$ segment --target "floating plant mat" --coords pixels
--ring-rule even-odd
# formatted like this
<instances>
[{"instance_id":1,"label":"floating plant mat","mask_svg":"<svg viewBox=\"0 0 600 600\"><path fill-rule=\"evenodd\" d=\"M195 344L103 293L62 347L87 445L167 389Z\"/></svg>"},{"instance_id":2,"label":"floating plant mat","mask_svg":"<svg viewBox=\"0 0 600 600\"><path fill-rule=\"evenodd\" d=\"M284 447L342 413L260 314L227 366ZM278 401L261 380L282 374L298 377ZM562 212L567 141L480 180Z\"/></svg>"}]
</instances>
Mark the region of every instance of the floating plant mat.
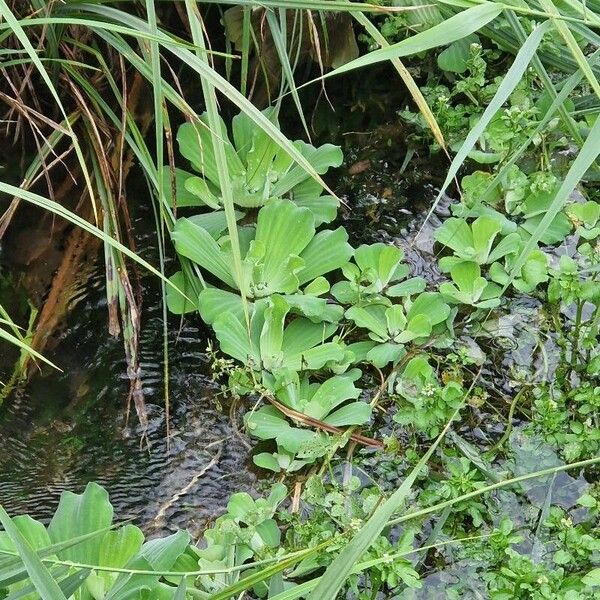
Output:
<instances>
[{"instance_id":1,"label":"floating plant mat","mask_svg":"<svg viewBox=\"0 0 600 600\"><path fill-rule=\"evenodd\" d=\"M73 312L58 351L67 375L50 373L36 380L10 402L2 424L3 453L0 462L0 493L3 505L13 514L26 512L46 522L52 516L62 490L80 491L88 481L97 481L109 491L119 519L131 518L151 536L184 527L199 538L208 524L228 506L224 524L254 510L242 490L261 496L272 477L265 471L258 482L252 458L266 454L259 466L276 465L267 458L272 448L268 439L249 449L235 433L227 410L231 396L212 381L211 365L226 372L232 364L205 351L210 334L194 315L170 320L171 439L167 449L162 383L161 311L154 286L147 280L141 345L144 391L149 410L149 428L145 439L133 416L126 426L123 403L128 391L120 344L106 337L100 272ZM392 494L418 454L423 453L465 393L460 383L463 376L476 380L461 420L449 436L443 466L433 461L429 475L420 479L411 501L420 506L441 502L506 478L565 464L552 443L531 429L530 408L512 403L524 384L552 382L560 358L556 339L541 329L545 318L542 304L529 294L516 293L500 315L492 314L482 323L461 323L462 332L439 368L440 378L423 363L412 363L419 380L396 382L394 410L385 402L368 435L387 442L383 451L349 443L345 454L334 455L316 478L288 480L293 503L279 514L276 507L287 493L275 485L267 504L258 509L261 543L276 543L271 513L284 528L288 550L301 549L330 539L338 527L351 528L368 517L385 494ZM437 549L414 554L410 523L392 527L386 538L380 538L371 556L379 563L368 572L393 587L398 581L417 586L416 569L421 571L422 588L404 592L398 598L428 598L452 587L463 598L477 598L486 587L481 575L494 570L509 545L540 564L513 560L516 572L536 580L548 576L546 563L539 561L554 547L548 538L566 535L560 526L569 510L586 524L593 483L578 472L561 472L475 498L425 520L414 541ZM347 203L332 226L347 225L354 248L363 243L400 247L411 276L423 278L428 289L447 281L439 267L440 249L435 243L436 231L451 217L453 202L446 198L423 227L426 211L437 193L429 182L415 193L415 184L401 184L390 190L386 182L394 179L395 165L375 160L367 171L343 180L342 195ZM374 398L381 383L376 369L365 369L360 401ZM455 544L452 538L471 537L473 526L495 536ZM570 534L587 553L589 544L584 529ZM438 399L424 410L428 388ZM320 564L320 559L303 565L309 572ZM405 553L387 562L384 555L400 551ZM254 414L251 403L245 402L248 419ZM360 585L357 574L350 578L350 587ZM539 403L556 402L540 394ZM425 438L414 436L415 425ZM316 456L324 451L315 443ZM571 459L580 458L575 447ZM487 452L499 446L504 452Z\"/></svg>"}]
</instances>

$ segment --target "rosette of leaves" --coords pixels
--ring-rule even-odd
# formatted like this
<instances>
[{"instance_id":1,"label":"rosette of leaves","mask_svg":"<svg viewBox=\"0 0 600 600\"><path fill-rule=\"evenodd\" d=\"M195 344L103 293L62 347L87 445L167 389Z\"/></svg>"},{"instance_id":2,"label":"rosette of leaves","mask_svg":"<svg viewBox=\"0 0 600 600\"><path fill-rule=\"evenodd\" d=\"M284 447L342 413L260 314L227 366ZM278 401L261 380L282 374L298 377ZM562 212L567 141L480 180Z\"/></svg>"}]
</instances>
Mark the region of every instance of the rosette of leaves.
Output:
<instances>
[{"instance_id":1,"label":"rosette of leaves","mask_svg":"<svg viewBox=\"0 0 600 600\"><path fill-rule=\"evenodd\" d=\"M361 375L360 370L354 369L342 375L336 375L320 383L310 382L308 375L286 369L278 372L270 381L270 386L278 402L282 405L309 419L314 423L319 422L336 427L363 425L369 421L372 409L370 405L358 400L361 390L353 384ZM282 470L295 471L314 461L328 452L330 447L330 437L323 432L291 425L287 417L274 406L265 406L246 415L245 422L248 433L252 436L261 440L274 440L277 445L277 451L273 453L260 453L254 457L254 463L263 468L278 472ZM296 423L302 424L303 420L299 418Z\"/></svg>"},{"instance_id":2,"label":"rosette of leaves","mask_svg":"<svg viewBox=\"0 0 600 600\"><path fill-rule=\"evenodd\" d=\"M442 257L439 261L439 265L442 271L449 272L451 268L463 262L473 262L479 265L484 265L493 263L508 255L513 255L519 251L521 237L516 233L510 233L506 236L501 236L502 224L501 220L487 215L479 216L471 225L463 218L450 217L434 233L436 241L452 250L455 255Z\"/></svg>"},{"instance_id":3,"label":"rosette of leaves","mask_svg":"<svg viewBox=\"0 0 600 600\"><path fill-rule=\"evenodd\" d=\"M288 321L290 306L284 297L276 295L269 298L256 301L252 306L248 326L242 309L232 309L222 306L220 312L216 305L211 315L213 328L220 345L221 351L234 358L254 371L259 372L263 370L273 372L288 368L293 371L321 369L329 363L349 363L345 347L339 341L328 341L334 334L338 327L335 323L316 323L304 317L298 317Z\"/></svg>"},{"instance_id":4,"label":"rosette of leaves","mask_svg":"<svg viewBox=\"0 0 600 600\"><path fill-rule=\"evenodd\" d=\"M353 305L378 299L383 295L391 297L400 297L422 292L425 288L425 280L420 277L407 278L410 272L409 266L401 262L404 256L403 250L395 246L381 243L377 243L370 245L362 245L354 251L354 262L349 262L341 268L346 280L337 283L332 286L331 293L340 303Z\"/></svg>"},{"instance_id":5,"label":"rosette of leaves","mask_svg":"<svg viewBox=\"0 0 600 600\"><path fill-rule=\"evenodd\" d=\"M477 263L465 261L454 265L450 270L450 275L453 283L445 282L440 285L439 290L443 297L449 302L455 304L465 304L473 306L477 308L492 308L497 307L500 303L501 288L497 284L487 281L481 274L481 268Z\"/></svg>"},{"instance_id":6,"label":"rosette of leaves","mask_svg":"<svg viewBox=\"0 0 600 600\"><path fill-rule=\"evenodd\" d=\"M502 261L495 262L490 266L489 273L489 277L498 284L504 286L511 284L517 290L524 293L529 293L535 290L539 284L546 282L549 278L549 264L548 257L540 248L535 248L529 252L524 263L517 272L513 272L519 256L525 247L525 242L520 242L517 253L513 254L507 254Z\"/></svg>"},{"instance_id":7,"label":"rosette of leaves","mask_svg":"<svg viewBox=\"0 0 600 600\"><path fill-rule=\"evenodd\" d=\"M529 176L523 172L514 164L501 179L497 180L495 175L480 170L462 179L463 197L461 203L452 207L454 215L465 218L483 216L491 217L502 223L502 235L517 231L523 239L529 239L550 207L561 184L552 174L544 172L535 173ZM560 211L540 236L540 242L550 245L562 242L571 230L571 224L565 212Z\"/></svg>"},{"instance_id":8,"label":"rosette of leaves","mask_svg":"<svg viewBox=\"0 0 600 600\"><path fill-rule=\"evenodd\" d=\"M306 208L302 208L287 200L272 200L259 211L256 226L238 227L242 264L243 286L250 298L262 298L276 293L291 294L298 293L303 285L307 294L328 292L329 287L322 275L346 265L354 250L347 242L347 232L341 227L335 230L322 230L316 234L313 214ZM226 226L207 228L205 222L192 217L179 219L174 228L172 236L177 252L191 260L233 290L240 290L240 282L236 280L233 256L229 237L222 234Z\"/></svg>"},{"instance_id":9,"label":"rosette of leaves","mask_svg":"<svg viewBox=\"0 0 600 600\"><path fill-rule=\"evenodd\" d=\"M113 526L113 509L105 489L94 483L89 483L82 495L66 491L62 493L59 505L48 526L25 515L10 519L22 540L34 550L61 563L48 571L67 597L88 598L131 598L143 595L154 598L172 598L179 581L166 582L160 572L178 570L191 558L188 534L182 531L170 536L145 542L143 532L131 523L118 528ZM7 579L0 579L0 596L6 591L12 596L32 600L40 598L25 569L12 568ZM0 532L0 549L15 552L13 536L6 530ZM97 566L97 569L72 566L73 562ZM138 570L144 573L118 572L118 569Z\"/></svg>"},{"instance_id":10,"label":"rosette of leaves","mask_svg":"<svg viewBox=\"0 0 600 600\"><path fill-rule=\"evenodd\" d=\"M197 559L196 565L189 570L222 571L224 572L199 576L196 586L204 592L203 597L215 595L229 585L234 584L241 574L235 571L229 572L225 571L242 565L254 557L260 559L275 555L280 546L281 532L274 518L278 507L287 495L286 487L280 483L276 483L272 487L268 497L255 499L245 492L234 494L230 497L225 514L217 518L213 526L205 531L204 536L206 547L201 549L194 547L194 552Z\"/></svg>"},{"instance_id":11,"label":"rosette of leaves","mask_svg":"<svg viewBox=\"0 0 600 600\"><path fill-rule=\"evenodd\" d=\"M600 204L594 201L587 201L582 203L573 203L568 206L566 211L575 228L575 233L585 240L593 240L600 236Z\"/></svg>"},{"instance_id":12,"label":"rosette of leaves","mask_svg":"<svg viewBox=\"0 0 600 600\"><path fill-rule=\"evenodd\" d=\"M410 360L395 383L395 391L399 398L397 410L393 418L398 423L414 427L416 431L426 434L430 438L436 437L458 407L463 403L464 391L461 385L454 381L441 385L438 380L437 374L424 355L418 355Z\"/></svg>"},{"instance_id":13,"label":"rosette of leaves","mask_svg":"<svg viewBox=\"0 0 600 600\"><path fill-rule=\"evenodd\" d=\"M222 207L219 173L213 147L213 135L220 135L223 141L234 201L239 207L254 208L263 206L271 199L287 196L297 204L310 210L317 225L331 221L336 217L339 201L331 196L322 196L323 187L311 178L262 128L258 128L244 112L233 118L231 140L222 119L219 132L211 132L206 113L201 115L197 123L187 123L180 126L177 137L180 152L200 175L189 174L180 169L176 171L176 201L178 206L187 205L206 206L216 209ZM294 146L311 164L317 173L324 174L331 167L339 167L344 157L340 148L329 143L317 148L302 141L295 141ZM264 111L274 125L278 127L277 112L271 108ZM165 180L170 183L170 176Z\"/></svg>"},{"instance_id":14,"label":"rosette of leaves","mask_svg":"<svg viewBox=\"0 0 600 600\"><path fill-rule=\"evenodd\" d=\"M451 309L443 300L440 294L432 292L424 292L408 303L407 310L400 304L389 306L382 304L372 304L364 306L353 306L346 311L346 318L354 322L358 327L368 330L368 336L374 343L373 347L366 353L366 358L378 367L382 367L391 362L396 363L406 353L405 346L411 342L417 343L427 340L434 332L434 328L439 331L446 327L445 323L451 313Z\"/></svg>"}]
</instances>

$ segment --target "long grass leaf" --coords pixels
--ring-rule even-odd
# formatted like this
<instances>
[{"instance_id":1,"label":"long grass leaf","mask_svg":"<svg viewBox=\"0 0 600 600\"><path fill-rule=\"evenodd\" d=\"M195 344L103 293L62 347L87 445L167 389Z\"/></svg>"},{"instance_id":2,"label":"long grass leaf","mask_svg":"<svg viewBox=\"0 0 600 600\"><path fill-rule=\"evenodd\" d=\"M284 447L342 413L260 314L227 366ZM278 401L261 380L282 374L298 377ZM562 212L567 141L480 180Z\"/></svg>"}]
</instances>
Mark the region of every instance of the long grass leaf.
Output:
<instances>
[{"instance_id":1,"label":"long grass leaf","mask_svg":"<svg viewBox=\"0 0 600 600\"><path fill-rule=\"evenodd\" d=\"M0 522L11 539L23 562L26 568L30 578L35 588L43 599L54 600L67 600L64 594L39 557L29 544L15 525L2 506L0 506Z\"/></svg>"},{"instance_id":2,"label":"long grass leaf","mask_svg":"<svg viewBox=\"0 0 600 600\"><path fill-rule=\"evenodd\" d=\"M505 290L512 281L520 272L532 250L537 247L538 242L567 201L588 170L600 154L600 117L592 127L584 144L566 175L554 199L515 262L511 271L509 280L503 288Z\"/></svg>"},{"instance_id":3,"label":"long grass leaf","mask_svg":"<svg viewBox=\"0 0 600 600\"><path fill-rule=\"evenodd\" d=\"M14 345L24 352L30 354L37 359L60 371L63 371L52 362L30 346L25 341L5 330L0 327L0 338Z\"/></svg>"},{"instance_id":4,"label":"long grass leaf","mask_svg":"<svg viewBox=\"0 0 600 600\"><path fill-rule=\"evenodd\" d=\"M457 41L474 33L498 17L503 11L503 5L487 2L486 3L470 8L446 20L442 23L399 42L379 49L353 60L322 76L305 85L360 68L369 67L380 62L412 55Z\"/></svg>"},{"instance_id":5,"label":"long grass leaf","mask_svg":"<svg viewBox=\"0 0 600 600\"><path fill-rule=\"evenodd\" d=\"M84 156L76 135L70 124L69 117L58 92L37 53L30 41L26 33L21 25L21 21L16 18L4 0L0 0L0 15L6 22L11 31L16 37L27 53L43 80L60 110L68 128L76 155L82 171L90 197L96 219L97 215L94 192L90 175L87 168Z\"/></svg>"},{"instance_id":6,"label":"long grass leaf","mask_svg":"<svg viewBox=\"0 0 600 600\"><path fill-rule=\"evenodd\" d=\"M422 231L425 224L432 214L440 200L453 180L470 152L492 119L509 97L521 80L544 35L549 28L549 21L534 29L516 56L514 61L478 122L470 131L451 164L445 180L418 234Z\"/></svg>"},{"instance_id":7,"label":"long grass leaf","mask_svg":"<svg viewBox=\"0 0 600 600\"><path fill-rule=\"evenodd\" d=\"M561 16L551 0L539 0L540 4L547 10L555 27L563 39L576 62L579 68L584 74L598 98L600 99L600 84L589 65L573 34L570 30L566 23L557 18Z\"/></svg>"},{"instance_id":8,"label":"long grass leaf","mask_svg":"<svg viewBox=\"0 0 600 600\"><path fill-rule=\"evenodd\" d=\"M302 106L295 83L293 71L289 59L285 35L280 26L273 11L267 11L267 21L275 46L285 79L292 95L293 100L297 110L306 135L310 140L310 135ZM285 10L282 9L282 22L285 23L286 15ZM302 44L300 39L297 44Z\"/></svg>"},{"instance_id":9,"label":"long grass leaf","mask_svg":"<svg viewBox=\"0 0 600 600\"><path fill-rule=\"evenodd\" d=\"M215 90L213 84L205 79L201 79L201 83L207 110L210 127L213 132L212 140L222 195L223 203L227 224L232 254L234 271L241 294L243 308L249 336L250 320L242 261L234 203L233 192L224 143L221 134L221 121L219 115ZM190 0L185 0L185 4L194 42L201 48L204 48L204 33L201 28L200 14L195 3Z\"/></svg>"}]
</instances>

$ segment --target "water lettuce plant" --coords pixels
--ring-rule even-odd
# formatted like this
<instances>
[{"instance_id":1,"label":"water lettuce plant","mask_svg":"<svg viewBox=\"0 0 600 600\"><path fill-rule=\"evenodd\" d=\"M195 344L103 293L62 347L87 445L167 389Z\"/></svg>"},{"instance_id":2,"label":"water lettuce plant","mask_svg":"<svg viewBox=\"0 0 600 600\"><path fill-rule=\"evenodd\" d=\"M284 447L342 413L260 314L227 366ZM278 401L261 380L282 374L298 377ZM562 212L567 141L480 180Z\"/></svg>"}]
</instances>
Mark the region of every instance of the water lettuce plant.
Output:
<instances>
[{"instance_id":1,"label":"water lettuce plant","mask_svg":"<svg viewBox=\"0 0 600 600\"><path fill-rule=\"evenodd\" d=\"M255 226L243 226L238 228L241 249L243 282L236 281L229 236L219 236L222 231L211 229L191 219L182 218L177 221L172 234L177 252L213 275L230 288L236 290L243 289L250 298L262 298L276 293L291 294L299 291L302 286L309 286L317 278L346 264L352 255L352 249L347 242L347 234L343 228L315 232L314 216L307 208L299 207L289 200L276 199L271 201L258 212Z\"/></svg>"},{"instance_id":2,"label":"water lettuce plant","mask_svg":"<svg viewBox=\"0 0 600 600\"><path fill-rule=\"evenodd\" d=\"M261 440L275 440L277 447L277 453L260 453L254 456L254 462L259 466L277 472L282 471L293 472L311 463L328 452L330 448L328 437L323 431L330 425L334 428L365 425L369 422L372 408L368 403L358 400L361 390L353 385L361 376L360 370L353 369L341 375L336 375L327 379L321 383L311 383L307 374L300 376L297 372L283 369L265 383L278 402L278 405L268 405L246 414L245 424L250 435ZM301 425L309 425L309 428L289 425L289 417ZM315 431L315 427L321 427L321 431ZM284 414L285 408L292 410Z\"/></svg>"},{"instance_id":3,"label":"water lettuce plant","mask_svg":"<svg viewBox=\"0 0 600 600\"><path fill-rule=\"evenodd\" d=\"M33 600L38 597L44 570L50 582L56 579L60 595L44 596L55 598L125 598L149 593L155 598L170 598L177 586L166 582L161 574L166 571L176 571L184 563L190 542L189 534L181 531L173 535L145 542L143 532L133 524L113 525L113 509L105 489L91 482L82 494L63 492L59 505L48 526L27 516L16 517L12 520L15 532L3 518L4 531L0 531L0 551L14 556L20 544L49 561L48 567L41 566L39 578L32 586L27 570L22 568L13 560L10 568L6 568L6 554L2 558L5 566L0 577L0 587L13 596Z\"/></svg>"},{"instance_id":4,"label":"water lettuce plant","mask_svg":"<svg viewBox=\"0 0 600 600\"><path fill-rule=\"evenodd\" d=\"M406 352L405 346L411 342L418 344L426 340L433 334L434 328L439 331L445 327L445 322L451 314L451 309L442 299L441 294L430 292L424 292L408 303L408 309L399 304L389 306L378 304L371 304L364 306L354 306L346 311L346 317L359 327L367 330L369 338L377 344L367 353L366 358L378 367L382 367L391 362L396 363Z\"/></svg>"},{"instance_id":5,"label":"water lettuce plant","mask_svg":"<svg viewBox=\"0 0 600 600\"><path fill-rule=\"evenodd\" d=\"M477 218L470 224L464 219L455 217L447 218L435 232L435 239L441 244L453 250L454 256L443 257L439 261L440 268L446 272L461 262L473 262L479 265L486 265L495 262L509 254L515 254L519 251L520 238L518 234L514 232L502 237L500 233L502 229L502 222L490 216L485 215Z\"/></svg>"},{"instance_id":6,"label":"water lettuce plant","mask_svg":"<svg viewBox=\"0 0 600 600\"><path fill-rule=\"evenodd\" d=\"M342 304L357 304L381 300L383 296L394 297L406 296L424 291L426 282L420 277L407 278L410 272L409 266L402 262L404 254L402 250L396 246L382 243L376 243L369 245L361 245L354 251L354 262L350 262L341 268L346 281L337 282L332 286L331 293Z\"/></svg>"},{"instance_id":7,"label":"water lettuce plant","mask_svg":"<svg viewBox=\"0 0 600 600\"><path fill-rule=\"evenodd\" d=\"M236 359L249 368L256 371L266 370L272 372L287 368L294 371L322 369L327 363L342 362L345 358L346 350L339 341L328 341L337 330L337 323L316 323L304 317L297 317L286 324L286 319L290 311L290 306L283 296L274 295L269 298L259 300L253 304L248 328L243 314L230 311L221 312L213 321L212 325L223 352Z\"/></svg>"},{"instance_id":8,"label":"water lettuce plant","mask_svg":"<svg viewBox=\"0 0 600 600\"><path fill-rule=\"evenodd\" d=\"M257 128L245 112L241 112L232 119L232 142L229 137L225 123L220 119L218 132L212 132L206 112L199 116L196 122L181 125L177 134L179 151L201 175L195 175L177 170L175 202L190 206L190 195L196 199L196 204L216 209L223 205L220 178L213 146L213 134L222 137L232 191L235 204L246 209L264 206L271 199L289 197L297 206L306 208L312 212L316 226L331 221L336 217L339 201L331 195L321 195L323 187L311 178L309 174L262 129ZM329 143L317 148L302 141L295 141L294 145L319 174L325 174L330 167L339 167L343 159L340 148ZM276 109L269 108L263 114L278 128Z\"/></svg>"}]
</instances>

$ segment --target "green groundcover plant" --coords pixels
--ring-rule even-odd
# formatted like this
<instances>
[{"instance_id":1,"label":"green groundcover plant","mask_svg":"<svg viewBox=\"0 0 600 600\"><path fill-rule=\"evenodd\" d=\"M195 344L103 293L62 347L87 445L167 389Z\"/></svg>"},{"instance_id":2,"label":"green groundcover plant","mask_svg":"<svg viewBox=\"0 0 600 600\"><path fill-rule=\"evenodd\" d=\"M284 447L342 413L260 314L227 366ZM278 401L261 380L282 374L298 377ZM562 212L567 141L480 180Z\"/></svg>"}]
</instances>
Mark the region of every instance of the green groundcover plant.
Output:
<instances>
[{"instance_id":1,"label":"green groundcover plant","mask_svg":"<svg viewBox=\"0 0 600 600\"><path fill-rule=\"evenodd\" d=\"M393 597L410 598L438 590L426 574L438 572L445 597L588 599L599 596L598 485L590 483L600 450L598 399L600 308L599 261L600 211L594 186L600 149L599 86L591 45L598 45L599 4L542 0L538 4L444 3L386 12L367 22L368 42L382 47L333 70L327 77L389 60L408 86L420 112L407 108L398 114L411 129L411 141L456 154L431 212L460 172L459 193L432 233L432 257L441 279L429 281L415 273L393 241L353 246L345 227L336 225L339 203L320 176L343 162L340 147L288 141L278 128L281 103L260 112L207 65L205 39L192 2L186 2L195 52L183 55L201 76L206 112L189 115L178 131L176 164L162 165L165 154L158 143L159 168L148 170L181 267L168 278L166 301L174 314L198 313L216 337L215 371L229 376L222 389L245 397L244 432L258 444L251 457L258 468L281 478L262 494L234 493L225 511L194 545L185 532L147 541L134 524L116 525L106 491L91 483L81 495L65 493L50 525L0 511L0 593L6 598L86 599L255 597L278 600ZM531 304L536 334L532 352L541 354L543 367L516 377L493 346L518 337L512 305ZM287 45L288 9L357 11L345 2L316 2L282 8L271 2L264 15L282 71L282 90L299 106ZM166 43L149 16L146 48L155 82L162 82L156 44ZM218 114L215 86L242 108L228 126ZM555 497L557 478L572 468L576 498ZM155 84L155 118L162 123L163 99L180 104L170 87ZM242 71L247 69L253 7L245 5ZM492 370L503 371L502 390L490 382ZM542 463L524 472L524 458ZM119 15L99 5L92 14ZM179 40L169 41L169 50L180 53ZM408 69L400 60L419 53ZM452 577L453 567L470 576Z\"/></svg>"}]
</instances>

